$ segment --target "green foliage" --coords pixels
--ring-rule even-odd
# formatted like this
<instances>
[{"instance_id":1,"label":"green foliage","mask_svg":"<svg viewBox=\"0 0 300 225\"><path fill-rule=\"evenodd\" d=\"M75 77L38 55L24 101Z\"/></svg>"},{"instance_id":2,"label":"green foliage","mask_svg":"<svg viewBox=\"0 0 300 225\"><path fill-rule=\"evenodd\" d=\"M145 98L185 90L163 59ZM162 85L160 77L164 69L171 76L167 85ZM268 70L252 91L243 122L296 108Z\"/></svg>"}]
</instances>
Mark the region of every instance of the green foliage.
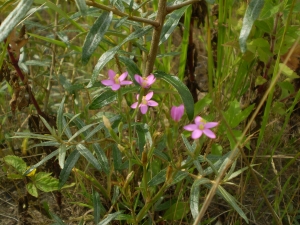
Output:
<instances>
[{"instance_id":1,"label":"green foliage","mask_svg":"<svg viewBox=\"0 0 300 225\"><path fill-rule=\"evenodd\" d=\"M48 0L22 1L1 2L0 9L8 15L0 27L1 51L0 60L1 100L4 116L0 125L1 156L5 164L3 168L9 179L24 181L27 192L34 197L39 197L40 192L60 191L63 195L63 200L75 207L78 212L88 209L85 215L74 215L80 224L92 221L96 224L126 224L183 223L208 224L217 219L220 213L205 212L212 202L222 198L227 205L222 203L222 213L234 223L242 223L234 218L242 218L244 222L255 221L262 211L272 215L274 224L282 224L287 216L290 222L298 206L295 200L298 178L294 183L292 167L299 155L294 151L299 136L290 127L295 125L289 120L296 115L300 95L296 84L299 78L298 69L299 15L300 9L295 0L275 1L252 0L248 3L235 1L219 1L213 6L214 1L203 1L192 6L189 1L153 1L144 2L116 0L106 1L62 1L58 4ZM114 91L98 80L106 80L108 68L120 74L126 71L132 84ZM11 48L19 45L18 32L12 33L16 39L6 40L12 30L19 30L18 23L26 24L26 34L30 36L19 55ZM195 132L202 132L202 136L194 141L183 127L192 123L197 115L205 119L201 124L194 124ZM149 87L145 88L134 78L136 74L144 77L143 82L147 82L147 75L154 74L156 81ZM176 122L170 108L184 104L184 116ZM30 133L26 126L26 113L39 114L38 124L29 123ZM66 224L59 216L49 210L49 204L45 209L55 224ZM252 194L263 197L265 201L257 201L251 197L249 209L240 204ZM27 97L30 105L13 111L14 101L23 103ZM138 104L147 104L147 111L144 115L138 107L131 106L136 100ZM9 74L25 75L26 79L12 82ZM184 77L198 67L206 70L199 73L194 71L195 79ZM202 127L215 120L219 125L211 130ZM156 106L143 96L152 91ZM12 154L19 148L28 161ZM207 77L208 93L199 90ZM57 165L56 172L46 166L49 160ZM207 132L214 132L217 139L210 139ZM110 77L111 82L118 84L123 81ZM6 102L8 92L13 95L11 102ZM9 154L2 152L2 144L9 149ZM51 112L56 112L56 119L50 119ZM196 23L202 19L206 21L201 26ZM281 189L280 196L271 194ZM186 87L187 78L192 83Z\"/></svg>"}]
</instances>

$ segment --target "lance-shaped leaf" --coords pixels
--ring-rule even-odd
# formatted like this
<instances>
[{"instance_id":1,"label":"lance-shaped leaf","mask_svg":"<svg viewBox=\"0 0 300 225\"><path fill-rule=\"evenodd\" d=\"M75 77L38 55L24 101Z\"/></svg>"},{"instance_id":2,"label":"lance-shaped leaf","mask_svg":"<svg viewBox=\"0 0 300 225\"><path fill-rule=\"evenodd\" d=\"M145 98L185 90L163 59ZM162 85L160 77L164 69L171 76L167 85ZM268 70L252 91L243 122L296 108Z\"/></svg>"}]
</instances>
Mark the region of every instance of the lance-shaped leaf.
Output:
<instances>
[{"instance_id":1,"label":"lance-shaped leaf","mask_svg":"<svg viewBox=\"0 0 300 225\"><path fill-rule=\"evenodd\" d=\"M251 0L251 1L248 6L244 17L243 20L243 25L240 34L239 41L241 49L242 53L246 52L247 48L246 45L246 41L249 35L253 25L254 21L257 19L264 4L264 0Z\"/></svg>"},{"instance_id":2,"label":"lance-shaped leaf","mask_svg":"<svg viewBox=\"0 0 300 225\"><path fill-rule=\"evenodd\" d=\"M86 1L84 0L75 0L77 7L79 10L82 16L85 16L87 14L88 6L87 8Z\"/></svg>"},{"instance_id":3,"label":"lance-shaped leaf","mask_svg":"<svg viewBox=\"0 0 300 225\"><path fill-rule=\"evenodd\" d=\"M169 13L169 17L163 26L160 38L159 46L160 45L168 39L174 30L177 26L179 22L179 21L183 14L186 10L188 6L185 6L175 11L170 14Z\"/></svg>"},{"instance_id":4,"label":"lance-shaped leaf","mask_svg":"<svg viewBox=\"0 0 300 225\"><path fill-rule=\"evenodd\" d=\"M93 165L97 170L101 171L101 167L97 160L93 155L84 145L80 144L79 144L77 145L76 146L77 150L79 151L81 155L85 157L87 161Z\"/></svg>"},{"instance_id":5,"label":"lance-shaped leaf","mask_svg":"<svg viewBox=\"0 0 300 225\"><path fill-rule=\"evenodd\" d=\"M155 77L161 79L165 81L174 87L178 92L184 104L187 115L190 121L191 120L192 120L194 116L194 103L193 98L188 88L187 87L178 77L167 74L161 71L158 71L154 73Z\"/></svg>"},{"instance_id":6,"label":"lance-shaped leaf","mask_svg":"<svg viewBox=\"0 0 300 225\"><path fill-rule=\"evenodd\" d=\"M60 180L58 188L61 189L66 182L71 172L74 167L80 156L80 154L76 148L68 157L65 163L65 165L61 172L59 176L59 180Z\"/></svg>"},{"instance_id":7,"label":"lance-shaped leaf","mask_svg":"<svg viewBox=\"0 0 300 225\"><path fill-rule=\"evenodd\" d=\"M12 11L10 13L4 20L1 24L0 27L0 42L3 42L4 40L9 34L24 17L31 7L33 0L21 0L15 9Z\"/></svg>"},{"instance_id":8,"label":"lance-shaped leaf","mask_svg":"<svg viewBox=\"0 0 300 225\"><path fill-rule=\"evenodd\" d=\"M87 35L83 45L82 52L82 63L85 64L88 62L91 56L98 46L109 27L111 23L112 19L112 12L108 12L104 11L98 18L95 22Z\"/></svg>"}]
</instances>

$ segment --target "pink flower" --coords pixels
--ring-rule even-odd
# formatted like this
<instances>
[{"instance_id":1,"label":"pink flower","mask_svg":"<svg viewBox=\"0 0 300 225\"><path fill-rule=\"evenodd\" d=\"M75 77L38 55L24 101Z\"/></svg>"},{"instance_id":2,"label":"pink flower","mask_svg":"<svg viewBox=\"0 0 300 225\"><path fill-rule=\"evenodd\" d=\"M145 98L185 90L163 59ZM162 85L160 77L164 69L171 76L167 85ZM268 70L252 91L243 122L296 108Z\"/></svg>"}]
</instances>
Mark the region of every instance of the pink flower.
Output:
<instances>
[{"instance_id":1,"label":"pink flower","mask_svg":"<svg viewBox=\"0 0 300 225\"><path fill-rule=\"evenodd\" d=\"M142 88L148 88L154 83L156 79L153 74L148 75L150 76L144 77L143 77L137 74L135 74L135 77L134 75L136 81L140 84Z\"/></svg>"},{"instance_id":2,"label":"pink flower","mask_svg":"<svg viewBox=\"0 0 300 225\"><path fill-rule=\"evenodd\" d=\"M142 114L146 114L148 110L148 106L152 106L150 107L157 106L158 104L158 103L152 100L149 100L152 98L153 94L153 92L149 92L147 95L142 97L142 100L139 106L138 107L138 102L133 103L130 107L135 109L135 108L139 107ZM138 93L136 97L138 101L139 98L139 94Z\"/></svg>"},{"instance_id":3,"label":"pink flower","mask_svg":"<svg viewBox=\"0 0 300 225\"><path fill-rule=\"evenodd\" d=\"M184 126L184 129L190 131L192 131L192 135L190 136L194 139L197 139L201 137L203 133L208 137L213 139L214 138L217 136L209 129L215 127L219 124L216 122L207 122L202 118L199 116L198 115L195 119L195 124L191 124Z\"/></svg>"},{"instance_id":4,"label":"pink flower","mask_svg":"<svg viewBox=\"0 0 300 225\"><path fill-rule=\"evenodd\" d=\"M177 107L175 106L174 105L171 109L171 115L172 119L176 122L179 122L182 116L183 116L184 110L184 106L182 103L181 105Z\"/></svg>"},{"instance_id":5,"label":"pink flower","mask_svg":"<svg viewBox=\"0 0 300 225\"><path fill-rule=\"evenodd\" d=\"M128 75L128 72L124 72L124 73L120 75L115 73L113 70L109 70L108 72L109 78L108 80L102 80L101 83L106 86L111 86L111 89L115 91L119 89L121 86L122 85L128 85L132 84L132 81L129 81L125 80Z\"/></svg>"}]
</instances>

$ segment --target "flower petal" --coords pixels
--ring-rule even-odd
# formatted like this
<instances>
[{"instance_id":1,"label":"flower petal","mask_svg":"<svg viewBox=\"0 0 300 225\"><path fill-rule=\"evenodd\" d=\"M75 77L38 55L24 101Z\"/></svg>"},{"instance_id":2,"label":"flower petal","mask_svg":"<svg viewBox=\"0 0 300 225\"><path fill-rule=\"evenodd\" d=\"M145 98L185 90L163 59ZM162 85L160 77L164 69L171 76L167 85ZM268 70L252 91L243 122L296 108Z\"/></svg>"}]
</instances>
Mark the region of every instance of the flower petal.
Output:
<instances>
[{"instance_id":1,"label":"flower petal","mask_svg":"<svg viewBox=\"0 0 300 225\"><path fill-rule=\"evenodd\" d=\"M218 124L218 122L207 122L204 127L207 128L212 128L217 126Z\"/></svg>"},{"instance_id":2,"label":"flower petal","mask_svg":"<svg viewBox=\"0 0 300 225\"><path fill-rule=\"evenodd\" d=\"M120 85L128 85L132 84L132 81L130 81L124 80L126 81L122 81L121 80Z\"/></svg>"},{"instance_id":3,"label":"flower petal","mask_svg":"<svg viewBox=\"0 0 300 225\"><path fill-rule=\"evenodd\" d=\"M135 73L134 77L137 82L141 85L142 85L143 79L140 75L136 74Z\"/></svg>"},{"instance_id":4,"label":"flower petal","mask_svg":"<svg viewBox=\"0 0 300 225\"><path fill-rule=\"evenodd\" d=\"M193 131L191 136L193 140L194 139L197 139L201 137L203 132L201 130L197 129Z\"/></svg>"},{"instance_id":5,"label":"flower petal","mask_svg":"<svg viewBox=\"0 0 300 225\"><path fill-rule=\"evenodd\" d=\"M138 102L136 102L132 104L131 107L131 108L135 108L134 109L138 106Z\"/></svg>"},{"instance_id":6,"label":"flower petal","mask_svg":"<svg viewBox=\"0 0 300 225\"><path fill-rule=\"evenodd\" d=\"M113 70L109 69L111 70L108 70L109 79L112 80L113 80L116 74Z\"/></svg>"},{"instance_id":7,"label":"flower petal","mask_svg":"<svg viewBox=\"0 0 300 225\"><path fill-rule=\"evenodd\" d=\"M148 106L143 104L140 105L140 110L142 114L146 114L148 110Z\"/></svg>"},{"instance_id":8,"label":"flower petal","mask_svg":"<svg viewBox=\"0 0 300 225\"><path fill-rule=\"evenodd\" d=\"M213 139L217 137L216 136L212 131L208 129L204 129L203 132L206 136Z\"/></svg>"},{"instance_id":9,"label":"flower petal","mask_svg":"<svg viewBox=\"0 0 300 225\"><path fill-rule=\"evenodd\" d=\"M145 97L145 98L147 101L151 99L153 95L153 92L149 92Z\"/></svg>"},{"instance_id":10,"label":"flower petal","mask_svg":"<svg viewBox=\"0 0 300 225\"><path fill-rule=\"evenodd\" d=\"M113 86L111 85L115 84L114 80L102 80L101 83L106 86Z\"/></svg>"},{"instance_id":11,"label":"flower petal","mask_svg":"<svg viewBox=\"0 0 300 225\"><path fill-rule=\"evenodd\" d=\"M156 79L153 74L149 74L151 75L147 76L147 85L150 86L156 81Z\"/></svg>"},{"instance_id":12,"label":"flower petal","mask_svg":"<svg viewBox=\"0 0 300 225\"><path fill-rule=\"evenodd\" d=\"M148 106L156 106L159 104L155 101L151 100L150 99L147 103Z\"/></svg>"},{"instance_id":13,"label":"flower petal","mask_svg":"<svg viewBox=\"0 0 300 225\"><path fill-rule=\"evenodd\" d=\"M196 124L189 124L185 126L184 125L184 129L189 131L193 131L199 128L198 127Z\"/></svg>"},{"instance_id":14,"label":"flower petal","mask_svg":"<svg viewBox=\"0 0 300 225\"><path fill-rule=\"evenodd\" d=\"M184 106L183 104L177 107L175 106L174 105L171 109L171 116L174 121L178 122L181 118L183 116L184 110Z\"/></svg>"},{"instance_id":15,"label":"flower petal","mask_svg":"<svg viewBox=\"0 0 300 225\"><path fill-rule=\"evenodd\" d=\"M201 123L203 123L203 118L199 116L197 116L194 121L195 121L195 124L198 125Z\"/></svg>"},{"instance_id":16,"label":"flower petal","mask_svg":"<svg viewBox=\"0 0 300 225\"><path fill-rule=\"evenodd\" d=\"M121 82L125 80L128 75L128 72L126 72L122 73L119 77L119 81Z\"/></svg>"},{"instance_id":17,"label":"flower petal","mask_svg":"<svg viewBox=\"0 0 300 225\"><path fill-rule=\"evenodd\" d=\"M121 87L120 84L114 84L111 86L112 90L116 91L117 90Z\"/></svg>"}]
</instances>

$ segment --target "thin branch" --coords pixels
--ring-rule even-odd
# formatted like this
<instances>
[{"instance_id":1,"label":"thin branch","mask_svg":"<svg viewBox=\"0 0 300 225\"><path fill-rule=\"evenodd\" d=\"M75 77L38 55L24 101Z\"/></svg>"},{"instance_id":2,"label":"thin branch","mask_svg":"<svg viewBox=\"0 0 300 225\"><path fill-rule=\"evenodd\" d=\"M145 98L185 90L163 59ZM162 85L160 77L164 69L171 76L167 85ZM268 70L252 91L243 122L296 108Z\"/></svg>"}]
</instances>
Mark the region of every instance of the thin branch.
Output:
<instances>
[{"instance_id":1,"label":"thin branch","mask_svg":"<svg viewBox=\"0 0 300 225\"><path fill-rule=\"evenodd\" d=\"M199 0L191 0L178 4L170 6L167 6L166 9L167 14L168 14L174 11L175 10L179 9L183 7L194 3L199 2Z\"/></svg>"},{"instance_id":2,"label":"thin branch","mask_svg":"<svg viewBox=\"0 0 300 225\"><path fill-rule=\"evenodd\" d=\"M121 17L128 17L128 21L129 20L140 22L147 24L149 24L155 27L158 27L160 24L156 21L155 21L148 19L140 17L134 16L129 15L120 11L115 8L110 8L112 7L107 6L91 1L86 1L86 3L87 5L95 7L106 11L110 11L117 15Z\"/></svg>"},{"instance_id":3,"label":"thin branch","mask_svg":"<svg viewBox=\"0 0 300 225\"><path fill-rule=\"evenodd\" d=\"M158 10L157 14L156 21L159 25L153 29L151 45L149 54L147 59L146 68L144 72L144 76L147 76L153 71L154 63L156 59L159 43L161 33L164 21L167 13L166 12L166 5L167 1L165 0L160 0L158 4Z\"/></svg>"}]
</instances>

